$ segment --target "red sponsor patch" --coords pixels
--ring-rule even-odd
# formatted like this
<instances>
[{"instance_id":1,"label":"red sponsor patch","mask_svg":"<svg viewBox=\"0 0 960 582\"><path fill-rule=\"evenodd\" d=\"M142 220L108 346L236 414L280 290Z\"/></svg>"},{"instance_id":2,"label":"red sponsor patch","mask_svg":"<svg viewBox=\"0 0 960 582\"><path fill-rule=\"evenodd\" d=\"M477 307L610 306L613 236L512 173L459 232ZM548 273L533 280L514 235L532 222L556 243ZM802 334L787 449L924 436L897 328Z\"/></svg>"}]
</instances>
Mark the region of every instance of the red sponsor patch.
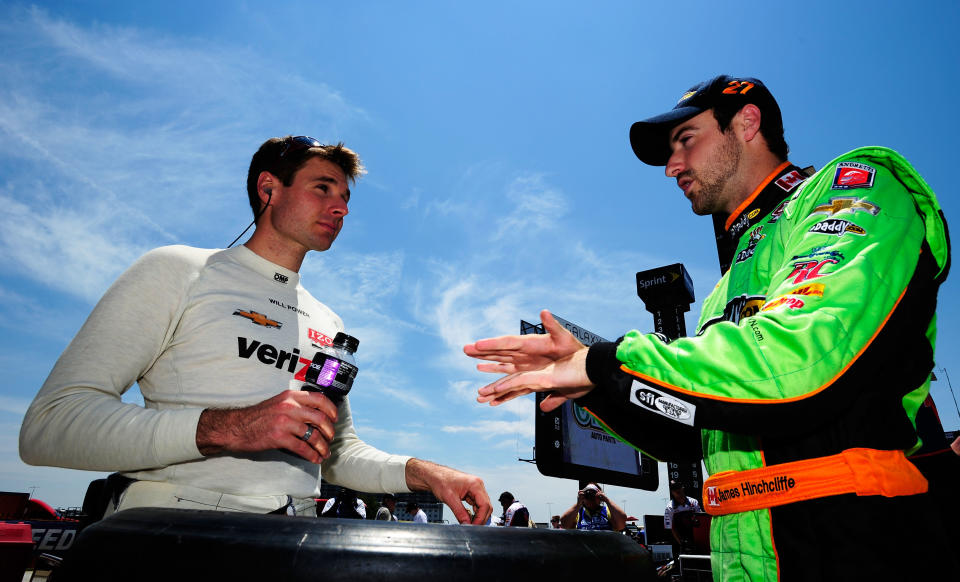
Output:
<instances>
[{"instance_id":1,"label":"red sponsor patch","mask_svg":"<svg viewBox=\"0 0 960 582\"><path fill-rule=\"evenodd\" d=\"M782 296L772 301L763 307L760 311L766 311L778 308L779 307L784 306L789 309L798 309L804 307L804 301L798 298L785 296Z\"/></svg>"},{"instance_id":2,"label":"red sponsor patch","mask_svg":"<svg viewBox=\"0 0 960 582\"><path fill-rule=\"evenodd\" d=\"M308 328L308 336L311 342L320 346L330 346L333 344L333 340L331 338L320 332L311 328Z\"/></svg>"},{"instance_id":3,"label":"red sponsor patch","mask_svg":"<svg viewBox=\"0 0 960 582\"><path fill-rule=\"evenodd\" d=\"M820 260L803 261L795 263L793 270L787 279L792 281L795 284L799 284L805 281L823 276L820 271L826 264L838 264L838 260L831 258L830 259Z\"/></svg>"},{"instance_id":4,"label":"red sponsor patch","mask_svg":"<svg viewBox=\"0 0 960 582\"><path fill-rule=\"evenodd\" d=\"M831 189L840 189L869 188L873 186L876 170L871 166L864 164L852 162L842 162L837 164L834 181Z\"/></svg>"}]
</instances>

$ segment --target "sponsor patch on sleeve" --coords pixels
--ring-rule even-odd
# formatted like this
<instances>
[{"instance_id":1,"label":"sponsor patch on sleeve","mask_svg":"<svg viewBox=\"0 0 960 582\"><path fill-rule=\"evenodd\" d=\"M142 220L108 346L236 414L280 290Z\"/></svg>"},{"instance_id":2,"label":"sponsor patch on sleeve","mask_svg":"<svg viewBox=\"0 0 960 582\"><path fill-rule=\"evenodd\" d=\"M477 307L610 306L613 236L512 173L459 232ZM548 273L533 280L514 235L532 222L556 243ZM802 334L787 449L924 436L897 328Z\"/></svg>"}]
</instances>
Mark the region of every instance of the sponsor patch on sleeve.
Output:
<instances>
[{"instance_id":1,"label":"sponsor patch on sleeve","mask_svg":"<svg viewBox=\"0 0 960 582\"><path fill-rule=\"evenodd\" d=\"M790 295L801 295L822 297L824 293L825 285L820 283L813 283L815 284L810 284L799 287L789 292Z\"/></svg>"},{"instance_id":2,"label":"sponsor patch on sleeve","mask_svg":"<svg viewBox=\"0 0 960 582\"><path fill-rule=\"evenodd\" d=\"M799 309L805 306L804 300L794 297L784 296L780 296L762 307L761 311L768 311L783 307L787 309Z\"/></svg>"},{"instance_id":3,"label":"sponsor patch on sleeve","mask_svg":"<svg viewBox=\"0 0 960 582\"><path fill-rule=\"evenodd\" d=\"M869 188L873 186L876 169L869 165L855 162L839 162L836 167L836 171L833 183L831 189L838 190L844 190L858 188Z\"/></svg>"},{"instance_id":4,"label":"sponsor patch on sleeve","mask_svg":"<svg viewBox=\"0 0 960 582\"><path fill-rule=\"evenodd\" d=\"M808 232L832 235L839 237L847 233L865 236L866 230L850 221L839 219L827 219L813 225Z\"/></svg>"},{"instance_id":5,"label":"sponsor patch on sleeve","mask_svg":"<svg viewBox=\"0 0 960 582\"><path fill-rule=\"evenodd\" d=\"M780 219L789 200L785 200L779 204L770 215L770 219L766 222L771 223L776 223Z\"/></svg>"},{"instance_id":6,"label":"sponsor patch on sleeve","mask_svg":"<svg viewBox=\"0 0 960 582\"><path fill-rule=\"evenodd\" d=\"M879 214L880 208L876 205L863 198L859 198L854 196L839 196L830 198L829 203L819 205L814 208L810 215L819 214L824 214L831 216L845 212L853 214L860 212L866 212L874 216Z\"/></svg>"},{"instance_id":7,"label":"sponsor patch on sleeve","mask_svg":"<svg viewBox=\"0 0 960 582\"><path fill-rule=\"evenodd\" d=\"M679 399L635 379L630 389L630 402L652 412L689 426L693 426L696 408L694 404Z\"/></svg>"},{"instance_id":8,"label":"sponsor patch on sleeve","mask_svg":"<svg viewBox=\"0 0 960 582\"><path fill-rule=\"evenodd\" d=\"M797 170L792 170L792 171L782 176L775 181L775 184L786 192L791 192L794 188L805 180L805 177L800 174Z\"/></svg>"}]
</instances>

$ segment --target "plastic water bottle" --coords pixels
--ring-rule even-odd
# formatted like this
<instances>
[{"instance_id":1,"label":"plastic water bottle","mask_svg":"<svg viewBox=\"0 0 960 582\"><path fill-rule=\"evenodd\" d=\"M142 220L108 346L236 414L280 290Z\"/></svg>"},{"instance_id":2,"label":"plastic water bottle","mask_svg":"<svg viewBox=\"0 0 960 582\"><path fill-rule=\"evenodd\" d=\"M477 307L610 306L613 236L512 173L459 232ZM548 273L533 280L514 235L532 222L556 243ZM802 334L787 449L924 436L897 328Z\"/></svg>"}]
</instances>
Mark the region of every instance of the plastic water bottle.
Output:
<instances>
[{"instance_id":1,"label":"plastic water bottle","mask_svg":"<svg viewBox=\"0 0 960 582\"><path fill-rule=\"evenodd\" d=\"M306 372L306 380L301 390L321 393L328 397L334 404L339 405L350 390L358 372L354 357L359 344L358 339L343 332L337 332L332 345L320 348L316 353Z\"/></svg>"}]
</instances>

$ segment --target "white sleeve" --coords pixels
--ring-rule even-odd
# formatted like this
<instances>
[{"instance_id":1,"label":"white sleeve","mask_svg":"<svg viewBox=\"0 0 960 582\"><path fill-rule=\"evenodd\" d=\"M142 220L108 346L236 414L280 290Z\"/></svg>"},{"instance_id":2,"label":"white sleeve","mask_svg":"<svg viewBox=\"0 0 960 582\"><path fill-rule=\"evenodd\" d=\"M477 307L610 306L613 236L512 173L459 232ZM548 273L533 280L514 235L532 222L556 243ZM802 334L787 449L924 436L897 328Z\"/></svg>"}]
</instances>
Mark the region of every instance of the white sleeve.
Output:
<instances>
[{"instance_id":1,"label":"white sleeve","mask_svg":"<svg viewBox=\"0 0 960 582\"><path fill-rule=\"evenodd\" d=\"M386 493L409 492L406 482L406 463L413 457L386 453L367 444L358 437L354 428L348 397L345 397L338 410L338 419L335 425L335 437L331 445L331 456L321 464L321 473L324 479L331 483L359 491L375 493Z\"/></svg>"},{"instance_id":2,"label":"white sleeve","mask_svg":"<svg viewBox=\"0 0 960 582\"><path fill-rule=\"evenodd\" d=\"M161 467L200 458L196 443L196 428L202 409L156 410L121 402L121 396L154 364L177 322L192 268L182 252L167 247L147 253L124 273L108 290L59 359L25 415L20 434L20 455L29 464L106 471L129 471Z\"/></svg>"}]
</instances>

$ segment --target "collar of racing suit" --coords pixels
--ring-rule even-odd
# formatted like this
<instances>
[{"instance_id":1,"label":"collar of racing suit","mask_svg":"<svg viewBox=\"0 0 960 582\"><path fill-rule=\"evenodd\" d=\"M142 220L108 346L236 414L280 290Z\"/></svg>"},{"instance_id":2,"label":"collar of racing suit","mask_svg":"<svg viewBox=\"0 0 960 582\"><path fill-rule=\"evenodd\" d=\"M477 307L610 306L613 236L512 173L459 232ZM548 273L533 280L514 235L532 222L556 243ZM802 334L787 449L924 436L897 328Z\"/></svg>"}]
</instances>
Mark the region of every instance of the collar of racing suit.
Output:
<instances>
[{"instance_id":1,"label":"collar of racing suit","mask_svg":"<svg viewBox=\"0 0 960 582\"><path fill-rule=\"evenodd\" d=\"M779 218L787 199L809 176L806 171L788 161L782 163L762 181L748 198L730 215L718 214L713 215L718 255L722 274L729 269L741 235L770 214L769 222L774 222Z\"/></svg>"}]
</instances>

